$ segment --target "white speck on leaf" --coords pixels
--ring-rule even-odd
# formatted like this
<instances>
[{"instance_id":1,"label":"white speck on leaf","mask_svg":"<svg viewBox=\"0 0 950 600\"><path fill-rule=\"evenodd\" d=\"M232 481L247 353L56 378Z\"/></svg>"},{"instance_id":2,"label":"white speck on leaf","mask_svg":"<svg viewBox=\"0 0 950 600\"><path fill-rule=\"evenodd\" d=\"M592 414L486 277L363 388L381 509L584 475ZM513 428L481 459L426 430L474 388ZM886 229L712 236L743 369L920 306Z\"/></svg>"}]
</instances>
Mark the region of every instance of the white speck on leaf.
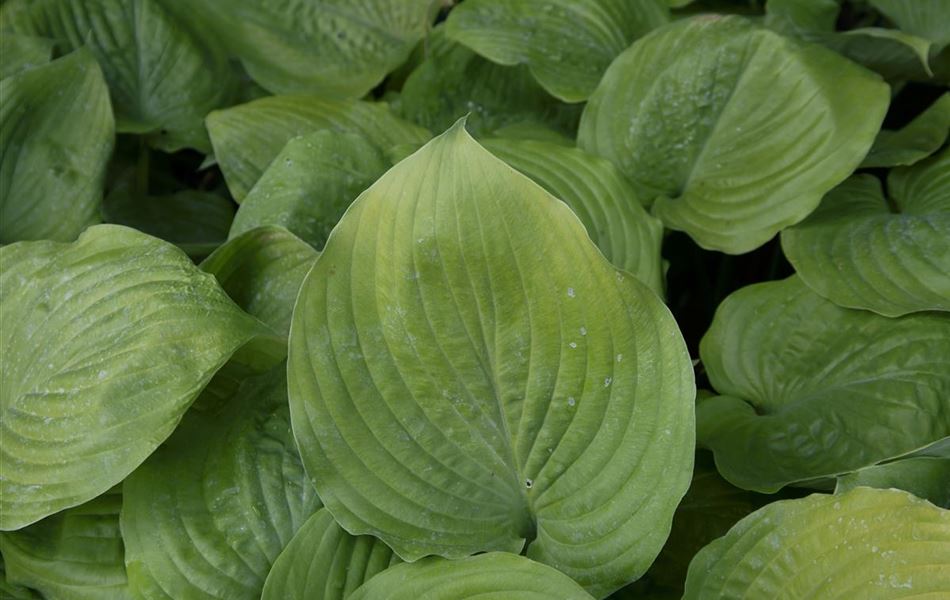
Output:
<instances>
[{"instance_id":1,"label":"white speck on leaf","mask_svg":"<svg viewBox=\"0 0 950 600\"><path fill-rule=\"evenodd\" d=\"M575 297L575 293L574 288L570 287L568 287L567 290L567 296L571 298L573 298Z\"/></svg>"}]
</instances>

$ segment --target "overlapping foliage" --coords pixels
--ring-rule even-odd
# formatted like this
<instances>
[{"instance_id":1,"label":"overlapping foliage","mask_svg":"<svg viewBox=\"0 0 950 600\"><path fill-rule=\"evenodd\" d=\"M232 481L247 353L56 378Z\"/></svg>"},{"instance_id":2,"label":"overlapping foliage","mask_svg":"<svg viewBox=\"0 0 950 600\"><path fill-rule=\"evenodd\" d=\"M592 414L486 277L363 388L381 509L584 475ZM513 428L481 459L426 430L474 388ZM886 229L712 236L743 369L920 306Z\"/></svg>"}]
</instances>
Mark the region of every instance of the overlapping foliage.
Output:
<instances>
[{"instance_id":1,"label":"overlapping foliage","mask_svg":"<svg viewBox=\"0 0 950 600\"><path fill-rule=\"evenodd\" d=\"M700 598L950 596L950 56L950 3L945 0L516 0L6 0L0 11L0 598L80 599Z\"/></svg>"}]
</instances>

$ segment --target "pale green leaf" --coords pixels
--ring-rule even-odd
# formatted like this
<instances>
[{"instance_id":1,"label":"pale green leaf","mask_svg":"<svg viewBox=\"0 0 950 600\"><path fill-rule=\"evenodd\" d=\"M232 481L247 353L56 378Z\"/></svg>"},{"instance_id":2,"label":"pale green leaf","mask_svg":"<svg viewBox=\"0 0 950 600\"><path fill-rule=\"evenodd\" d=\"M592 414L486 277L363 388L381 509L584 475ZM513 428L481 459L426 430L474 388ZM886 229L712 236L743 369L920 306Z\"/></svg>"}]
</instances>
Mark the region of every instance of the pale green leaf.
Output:
<instances>
[{"instance_id":1,"label":"pale green leaf","mask_svg":"<svg viewBox=\"0 0 950 600\"><path fill-rule=\"evenodd\" d=\"M581 108L565 104L550 96L534 79L526 66L510 67L496 64L481 57L467 47L445 40L443 27L439 27L433 32L431 49L428 58L415 69L404 84L399 100L398 111L404 117L434 131L442 131L451 126L457 119L468 116L469 129L476 135L488 134L499 128L522 123L543 124L573 138Z\"/></svg>"},{"instance_id":2,"label":"pale green leaf","mask_svg":"<svg viewBox=\"0 0 950 600\"><path fill-rule=\"evenodd\" d=\"M322 130L311 134L291 139L274 159L243 201L232 226L230 238L260 226L273 225L284 227L316 248L322 248L330 232L352 201L391 166L382 149L360 134Z\"/></svg>"},{"instance_id":3,"label":"pale green leaf","mask_svg":"<svg viewBox=\"0 0 950 600\"><path fill-rule=\"evenodd\" d=\"M660 0L467 0L451 12L446 24L446 35L494 62L509 66L525 64L542 87L556 97L567 102L581 102L588 98L611 62L636 39L670 20L668 6Z\"/></svg>"},{"instance_id":4,"label":"pale green leaf","mask_svg":"<svg viewBox=\"0 0 950 600\"><path fill-rule=\"evenodd\" d=\"M154 146L170 151L190 147L205 151L210 147L202 121L209 111L227 102L233 91L232 72L224 56L212 45L205 43L204 32L192 30L165 10L159 0L9 0L0 11L0 26L5 30L52 38L68 49L87 47L97 58L109 85L119 131L148 134Z\"/></svg>"},{"instance_id":5,"label":"pale green leaf","mask_svg":"<svg viewBox=\"0 0 950 600\"><path fill-rule=\"evenodd\" d=\"M426 558L414 563L397 565L376 576L349 597L353 600L415 600L423 597L427 600L455 600L461 598L520 600L543 600L554 598L561 600L590 600L591 596L563 573L524 557L508 553L492 552L458 560L448 560L437 558Z\"/></svg>"},{"instance_id":6,"label":"pale green leaf","mask_svg":"<svg viewBox=\"0 0 950 600\"><path fill-rule=\"evenodd\" d=\"M280 553L307 519L321 504L304 471L291 432L286 390L285 364L281 363L267 373L246 379L229 394L231 382L215 380L166 443L125 481L121 525L126 545L126 562L130 587L136 597L145 599L260 598L265 578ZM223 384L226 390L214 389Z\"/></svg>"},{"instance_id":7,"label":"pale green leaf","mask_svg":"<svg viewBox=\"0 0 950 600\"><path fill-rule=\"evenodd\" d=\"M370 536L353 536L341 528L326 509L320 509L304 523L273 565L264 585L262 600L342 600L348 597L362 584L391 565L401 562L385 544Z\"/></svg>"},{"instance_id":8,"label":"pale green leaf","mask_svg":"<svg viewBox=\"0 0 950 600\"><path fill-rule=\"evenodd\" d=\"M304 277L318 256L318 251L281 227L267 226L248 231L228 241L201 263L202 270L214 274L224 289L241 308L259 319L284 336L288 334L294 302Z\"/></svg>"},{"instance_id":9,"label":"pale green leaf","mask_svg":"<svg viewBox=\"0 0 950 600\"><path fill-rule=\"evenodd\" d=\"M610 162L581 150L544 142L489 139L482 141L487 149L516 169L529 177L553 195L568 204L585 226L592 240L597 244L604 256L616 266L633 274L662 297L664 288L664 272L660 256L663 228L662 223L644 210L636 192Z\"/></svg>"},{"instance_id":10,"label":"pale green leaf","mask_svg":"<svg viewBox=\"0 0 950 600\"><path fill-rule=\"evenodd\" d=\"M700 246L735 254L749 251L765 243L780 230L805 218L818 204L823 195L853 172L868 151L883 119L889 100L888 88L879 77L816 45L803 45L737 17L708 15L680 21L658 29L639 40L613 62L583 113L578 139L579 147L604 155L618 166L649 202L656 198L652 211L670 228L687 232Z\"/></svg>"},{"instance_id":11,"label":"pale green leaf","mask_svg":"<svg viewBox=\"0 0 950 600\"><path fill-rule=\"evenodd\" d=\"M54 41L40 37L7 33L0 36L0 80L19 72L48 63L52 57Z\"/></svg>"},{"instance_id":12,"label":"pale green leaf","mask_svg":"<svg viewBox=\"0 0 950 600\"><path fill-rule=\"evenodd\" d=\"M893 488L905 490L944 508L950 508L950 457L912 457L865 468L838 478L836 493L844 492L862 486L886 489Z\"/></svg>"},{"instance_id":13,"label":"pale green leaf","mask_svg":"<svg viewBox=\"0 0 950 600\"><path fill-rule=\"evenodd\" d=\"M950 312L950 150L945 150L942 154L913 166L893 171L889 179L889 192L886 198L878 178L870 175L859 175L851 178L827 195L818 209L803 222L782 232L782 249L804 282L816 292L840 306L870 310L886 316L898 316L914 312L934 310ZM901 184L911 176L915 177L919 185ZM902 170L913 174L902 176Z\"/></svg>"},{"instance_id":14,"label":"pale green leaf","mask_svg":"<svg viewBox=\"0 0 950 600\"><path fill-rule=\"evenodd\" d=\"M698 600L728 598L844 598L880 600L914 597L943 598L950 592L950 512L901 491L858 488L840 495L816 494L805 498L772 503L744 519L726 535L703 549L690 564L684 600Z\"/></svg>"},{"instance_id":15,"label":"pale green leaf","mask_svg":"<svg viewBox=\"0 0 950 600\"><path fill-rule=\"evenodd\" d=\"M326 506L350 533L377 535L407 561L433 553L455 559L484 550L520 551L527 544L527 556L563 571L601 597L645 572L667 536L674 507L687 489L692 463L694 385L687 350L671 316L657 296L635 278L613 268L590 241L583 226L567 206L487 152L467 134L461 122L386 173L349 208L302 286L291 327L289 381L294 430L305 463Z\"/></svg>"},{"instance_id":16,"label":"pale green leaf","mask_svg":"<svg viewBox=\"0 0 950 600\"><path fill-rule=\"evenodd\" d=\"M887 16L902 30L914 35L928 39L941 47L950 44L950 1L946 0L869 0L870 4Z\"/></svg>"},{"instance_id":17,"label":"pale green leaf","mask_svg":"<svg viewBox=\"0 0 950 600\"><path fill-rule=\"evenodd\" d=\"M950 93L945 93L912 121L899 130L882 130L878 135L871 149L860 166L865 168L903 166L911 165L935 153L944 143L950 135Z\"/></svg>"},{"instance_id":18,"label":"pale green leaf","mask_svg":"<svg viewBox=\"0 0 950 600\"><path fill-rule=\"evenodd\" d=\"M231 192L239 203L244 199L274 159L291 139L323 130L338 134L345 133L361 134L378 147L387 149L398 144L409 143L424 143L430 136L428 132L394 116L385 104L351 101L334 101L308 96L273 96L212 113L208 117L207 124L218 163L223 172Z\"/></svg>"},{"instance_id":19,"label":"pale green leaf","mask_svg":"<svg viewBox=\"0 0 950 600\"><path fill-rule=\"evenodd\" d=\"M22 240L50 239L60 241L73 241L87 226L95 222L102 197L106 166L114 145L114 123L107 88L100 70L92 56L84 49L45 65L25 71L0 81L0 243L6 244Z\"/></svg>"},{"instance_id":20,"label":"pale green leaf","mask_svg":"<svg viewBox=\"0 0 950 600\"><path fill-rule=\"evenodd\" d=\"M58 513L19 531L0 533L0 550L3 554L8 581L36 589L46 597L61 600L130 600L124 563L124 549L119 527L119 513L122 502L121 489L117 487L84 504Z\"/></svg>"},{"instance_id":21,"label":"pale green leaf","mask_svg":"<svg viewBox=\"0 0 950 600\"><path fill-rule=\"evenodd\" d=\"M105 225L89 228L75 243L23 242L0 247L0 313L4 325L0 331L1 378L0 401L3 443L0 447L0 530L18 529L63 509L88 501L120 482L165 440L199 392L231 355L256 336L270 334L264 325L241 312L210 275L200 272L181 251L165 242L120 226Z\"/></svg>"},{"instance_id":22,"label":"pale green leaf","mask_svg":"<svg viewBox=\"0 0 950 600\"><path fill-rule=\"evenodd\" d=\"M712 384L721 396L705 400L697 405L697 443L714 451L718 468L727 480L742 488L771 493L788 484L839 475L909 453L950 435L950 315L926 312L891 320L868 311L842 309L811 291L796 275L786 280L753 285L733 293L719 306L711 327L700 343L700 356Z\"/></svg>"},{"instance_id":23,"label":"pale green leaf","mask_svg":"<svg viewBox=\"0 0 950 600\"><path fill-rule=\"evenodd\" d=\"M417 42L424 37L430 22L430 0L199 0L185 3L189 10L203 11L206 16L202 22L212 27L233 55L239 57L251 77L274 94L315 94L326 98L355 99L362 97L379 84L387 73L403 63Z\"/></svg>"}]
</instances>

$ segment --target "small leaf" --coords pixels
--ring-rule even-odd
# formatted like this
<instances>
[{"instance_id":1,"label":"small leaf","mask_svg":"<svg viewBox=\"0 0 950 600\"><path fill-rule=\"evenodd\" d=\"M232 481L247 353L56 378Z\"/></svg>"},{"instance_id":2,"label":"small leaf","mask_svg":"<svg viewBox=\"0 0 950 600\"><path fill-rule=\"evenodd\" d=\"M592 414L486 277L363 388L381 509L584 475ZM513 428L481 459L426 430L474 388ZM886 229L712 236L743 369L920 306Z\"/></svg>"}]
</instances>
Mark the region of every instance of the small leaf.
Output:
<instances>
[{"instance_id":1,"label":"small leaf","mask_svg":"<svg viewBox=\"0 0 950 600\"><path fill-rule=\"evenodd\" d=\"M322 130L311 134L291 139L271 163L241 204L230 233L232 238L256 227L270 225L283 226L317 249L322 248L330 232L353 200L391 166L380 148L358 133L345 133Z\"/></svg>"},{"instance_id":2,"label":"small leaf","mask_svg":"<svg viewBox=\"0 0 950 600\"><path fill-rule=\"evenodd\" d=\"M291 433L286 392L285 364L281 363L265 374L244 379L234 391L228 378L217 378L164 445L125 481L121 525L126 545L126 561L130 588L137 599L260 598L264 581L274 561L306 519L321 505L305 474Z\"/></svg>"},{"instance_id":3,"label":"small leaf","mask_svg":"<svg viewBox=\"0 0 950 600\"><path fill-rule=\"evenodd\" d=\"M4 30L52 38L68 49L86 47L95 55L108 82L119 132L150 134L150 142L167 152L189 147L205 151L209 148L202 118L211 110L225 103L232 93L233 83L226 59L214 46L203 43L203 37L167 12L158 0L9 0L0 11L0 24Z\"/></svg>"},{"instance_id":4,"label":"small leaf","mask_svg":"<svg viewBox=\"0 0 950 600\"><path fill-rule=\"evenodd\" d=\"M663 231L662 223L644 210L636 192L610 162L581 150L544 142L489 139L482 141L487 149L516 169L529 177L553 195L567 203L584 224L591 238L614 265L633 274L662 297L664 292L664 272L660 256Z\"/></svg>"},{"instance_id":5,"label":"small leaf","mask_svg":"<svg viewBox=\"0 0 950 600\"><path fill-rule=\"evenodd\" d=\"M377 103L333 101L310 96L273 96L209 114L207 124L216 157L233 196L240 203L254 186L274 159L291 139L324 130L337 134L344 133L360 133L378 147L387 149L402 143L424 143L430 136L426 131L394 116L386 105Z\"/></svg>"},{"instance_id":6,"label":"small leaf","mask_svg":"<svg viewBox=\"0 0 950 600\"><path fill-rule=\"evenodd\" d=\"M879 77L818 46L799 44L739 17L707 15L671 23L638 40L612 63L581 116L578 146L604 156L616 164L649 202L656 198L652 211L670 228L685 231L702 247L737 254L759 247L785 227L804 219L818 204L823 195L853 172L867 152L883 119L889 100L888 88Z\"/></svg>"},{"instance_id":7,"label":"small leaf","mask_svg":"<svg viewBox=\"0 0 950 600\"><path fill-rule=\"evenodd\" d=\"M348 597L361 585L393 564L401 562L385 544L371 536L353 536L341 528L326 509L320 509L304 523L275 562L265 582L262 600L342 600Z\"/></svg>"},{"instance_id":8,"label":"small leaf","mask_svg":"<svg viewBox=\"0 0 950 600\"><path fill-rule=\"evenodd\" d=\"M199 271L181 251L164 242L124 227L105 225L89 228L75 243L25 242L0 247L3 269L0 278L0 310L4 325L0 334L2 389L1 399L3 442L0 452L0 530L19 529L55 512L90 500L121 481L165 440L203 387L232 354L256 336L269 336L268 328L240 311L209 275Z\"/></svg>"},{"instance_id":9,"label":"small leaf","mask_svg":"<svg viewBox=\"0 0 950 600\"><path fill-rule=\"evenodd\" d=\"M879 181L871 175L858 175L848 180L826 196L818 210L802 223L781 233L783 250L805 283L817 293L841 306L869 310L890 317L928 310L950 311L950 149L915 166L893 170L889 179L889 197L885 198Z\"/></svg>"},{"instance_id":10,"label":"small leaf","mask_svg":"<svg viewBox=\"0 0 950 600\"><path fill-rule=\"evenodd\" d=\"M870 466L838 478L836 493L846 492L860 486L872 487L882 489L896 488L904 490L944 508L950 508L950 457L912 457L878 465Z\"/></svg>"},{"instance_id":11,"label":"small leaf","mask_svg":"<svg viewBox=\"0 0 950 600\"><path fill-rule=\"evenodd\" d=\"M89 225L95 222L101 199L106 166L114 145L114 123L106 85L99 67L88 51L81 50L45 65L21 72L2 81L0 88L0 243L7 244L22 240L52 239L58 241L72 241Z\"/></svg>"},{"instance_id":12,"label":"small leaf","mask_svg":"<svg viewBox=\"0 0 950 600\"><path fill-rule=\"evenodd\" d=\"M124 562L124 549L119 527L119 512L122 502L121 488L117 487L84 504L58 513L19 531L0 534L0 550L3 554L8 581L36 589L48 598L103 600L126 600L131 598L128 588Z\"/></svg>"},{"instance_id":13,"label":"small leaf","mask_svg":"<svg viewBox=\"0 0 950 600\"><path fill-rule=\"evenodd\" d=\"M487 152L465 132L461 122L386 173L350 206L303 285L295 307L290 337L289 387L295 435L309 473L328 509L348 532L376 535L407 561L431 554L459 558L478 551L521 550L528 541L527 556L566 572L595 595L604 596L645 572L665 540L674 507L687 489L692 462L694 380L686 349L672 317L657 296L635 278L613 268L590 241L582 224L567 206Z\"/></svg>"},{"instance_id":14,"label":"small leaf","mask_svg":"<svg viewBox=\"0 0 950 600\"><path fill-rule=\"evenodd\" d=\"M437 558L425 558L416 562L394 566L370 580L348 598L352 600L413 600L424 597L428 600L455 600L459 598L503 598L513 600L528 600L544 598L556 598L564 600L590 600L591 596L564 574L552 568L517 555L498 552L493 552L456 560L448 560Z\"/></svg>"},{"instance_id":15,"label":"small leaf","mask_svg":"<svg viewBox=\"0 0 950 600\"><path fill-rule=\"evenodd\" d=\"M950 571L944 566L950 563L950 511L943 510L902 491L858 488L840 495L816 494L805 498L772 503L744 519L727 534L701 551L690 565L684 600L715 598L873 598L883 600L920 596L943 597L950 588Z\"/></svg>"},{"instance_id":16,"label":"small leaf","mask_svg":"<svg viewBox=\"0 0 950 600\"><path fill-rule=\"evenodd\" d=\"M669 10L665 3L659 0L469 0L450 12L446 25L446 35L498 64L511 66L525 63L542 87L557 98L567 102L582 102L593 92L608 65L636 39L669 20Z\"/></svg>"},{"instance_id":17,"label":"small leaf","mask_svg":"<svg viewBox=\"0 0 950 600\"><path fill-rule=\"evenodd\" d=\"M836 476L907 454L950 435L950 369L946 369L950 348L950 315L922 313L891 320L870 312L843 309L818 296L794 276L785 280L752 285L733 293L719 306L711 327L700 343L700 355L712 384L721 396L705 400L697 405L697 443L714 451L718 469L728 481L742 488L771 493L788 484Z\"/></svg>"},{"instance_id":18,"label":"small leaf","mask_svg":"<svg viewBox=\"0 0 950 600\"><path fill-rule=\"evenodd\" d=\"M319 255L313 248L283 228L269 226L250 230L233 238L219 248L200 264L202 270L213 274L230 297L245 311L259 319L284 336L288 333L294 303L303 279Z\"/></svg>"},{"instance_id":19,"label":"small leaf","mask_svg":"<svg viewBox=\"0 0 950 600\"><path fill-rule=\"evenodd\" d=\"M900 130L882 130L861 165L862 168L904 166L911 165L935 153L944 143L950 135L950 93L945 93L928 108Z\"/></svg>"},{"instance_id":20,"label":"small leaf","mask_svg":"<svg viewBox=\"0 0 950 600\"><path fill-rule=\"evenodd\" d=\"M19 72L48 63L52 57L54 41L40 37L5 33L0 38L0 79L4 79Z\"/></svg>"}]
</instances>

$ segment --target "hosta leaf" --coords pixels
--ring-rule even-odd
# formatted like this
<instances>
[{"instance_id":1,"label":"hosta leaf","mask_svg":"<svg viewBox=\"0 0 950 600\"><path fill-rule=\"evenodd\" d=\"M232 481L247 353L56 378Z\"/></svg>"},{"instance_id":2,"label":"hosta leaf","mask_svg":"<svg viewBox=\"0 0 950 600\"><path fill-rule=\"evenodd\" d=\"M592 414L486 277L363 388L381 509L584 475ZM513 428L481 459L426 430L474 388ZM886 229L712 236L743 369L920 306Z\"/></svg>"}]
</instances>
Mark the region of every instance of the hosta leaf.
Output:
<instances>
[{"instance_id":1,"label":"hosta leaf","mask_svg":"<svg viewBox=\"0 0 950 600\"><path fill-rule=\"evenodd\" d=\"M270 226L250 230L230 240L200 264L204 271L214 274L227 293L246 311L268 325L277 332L286 336L289 330L293 306L302 281L319 254L313 248L283 228Z\"/></svg>"},{"instance_id":2,"label":"hosta leaf","mask_svg":"<svg viewBox=\"0 0 950 600\"><path fill-rule=\"evenodd\" d=\"M9 582L6 576L2 554L0 554L0 599L5 600L37 600L41 598L38 593L31 589L20 585Z\"/></svg>"},{"instance_id":3,"label":"hosta leaf","mask_svg":"<svg viewBox=\"0 0 950 600\"><path fill-rule=\"evenodd\" d=\"M945 93L928 108L900 130L882 130L878 135L871 149L862 163L861 167L880 167L907 166L915 163L931 155L941 147L950 135L950 93Z\"/></svg>"},{"instance_id":4,"label":"hosta leaf","mask_svg":"<svg viewBox=\"0 0 950 600\"><path fill-rule=\"evenodd\" d=\"M722 598L860 598L880 600L911 596L942 598L950 589L950 511L943 510L902 491L859 488L840 495L815 494L805 498L772 503L742 520L723 537L703 549L690 564L684 600Z\"/></svg>"},{"instance_id":5,"label":"hosta leaf","mask_svg":"<svg viewBox=\"0 0 950 600\"><path fill-rule=\"evenodd\" d=\"M349 597L353 600L412 600L423 596L428 600L454 600L458 598L503 598L513 600L539 600L543 598L557 598L565 600L590 600L591 596L564 574L547 566L514 554L492 552L457 560L448 560L437 558L426 558L414 563L397 565L376 576Z\"/></svg>"},{"instance_id":6,"label":"hosta leaf","mask_svg":"<svg viewBox=\"0 0 950 600\"><path fill-rule=\"evenodd\" d=\"M773 492L787 484L846 473L910 452L950 435L950 316L928 312L892 320L870 312L843 309L818 296L795 277L746 287L728 297L720 306L699 350L711 383L722 396L701 401L697 407L698 443L714 451L718 468L728 481L745 489Z\"/></svg>"},{"instance_id":7,"label":"hosta leaf","mask_svg":"<svg viewBox=\"0 0 950 600\"><path fill-rule=\"evenodd\" d=\"M62 509L83 503L111 488L142 462L168 436L203 387L232 354L256 336L269 334L265 326L240 311L209 275L198 271L181 251L164 242L121 226L101 225L89 229L74 243L24 242L1 247L0 308L4 325L0 334L2 381L0 391L3 443L0 449L0 530L18 529Z\"/></svg>"},{"instance_id":8,"label":"hosta leaf","mask_svg":"<svg viewBox=\"0 0 950 600\"><path fill-rule=\"evenodd\" d=\"M806 36L806 40L818 42L856 62L879 73L889 80L901 80L910 79L927 81L934 75L929 62L933 44L928 40L896 30L870 27L856 29L844 32Z\"/></svg>"},{"instance_id":9,"label":"hosta leaf","mask_svg":"<svg viewBox=\"0 0 950 600\"><path fill-rule=\"evenodd\" d=\"M496 63L508 65L526 64L542 87L553 95L567 102L585 101L593 91L607 67L632 41L669 20L668 6L660 0L544 0L537 2L526 0L468 0L450 13L446 26L447 35Z\"/></svg>"},{"instance_id":10,"label":"hosta leaf","mask_svg":"<svg viewBox=\"0 0 950 600\"><path fill-rule=\"evenodd\" d=\"M354 99L362 97L379 84L387 73L403 63L416 43L424 37L430 22L430 0L198 0L196 9L210 14L205 22L213 26L233 55L239 57L250 76L265 88L276 94L307 93L329 98Z\"/></svg>"},{"instance_id":11,"label":"hosta leaf","mask_svg":"<svg viewBox=\"0 0 950 600\"><path fill-rule=\"evenodd\" d=\"M369 536L352 536L340 527L326 509L320 509L301 527L274 564L264 585L262 600L342 600L350 596L360 585L399 560L388 547L376 538Z\"/></svg>"},{"instance_id":12,"label":"hosta leaf","mask_svg":"<svg viewBox=\"0 0 950 600\"><path fill-rule=\"evenodd\" d=\"M52 40L40 37L6 33L0 37L0 80L19 72L48 63L51 59L54 44Z\"/></svg>"},{"instance_id":13,"label":"hosta leaf","mask_svg":"<svg viewBox=\"0 0 950 600\"><path fill-rule=\"evenodd\" d=\"M121 526L126 545L126 561L130 587L137 598L260 598L264 581L274 561L306 519L321 505L303 470L291 433L287 401L285 367L283 362L268 373L245 379L231 395L214 388L222 382L216 380L186 416L171 438L125 481Z\"/></svg>"},{"instance_id":14,"label":"hosta leaf","mask_svg":"<svg viewBox=\"0 0 950 600\"><path fill-rule=\"evenodd\" d=\"M882 122L889 100L888 88L877 76L819 46L799 44L738 17L704 16L675 22L638 40L612 63L583 113L578 140L579 146L609 158L634 182L642 196L655 202L652 209L669 228L686 231L701 247L732 253L748 252L769 240L776 232L807 217L826 192L846 178L858 165L867 152Z\"/></svg>"},{"instance_id":15,"label":"hosta leaf","mask_svg":"<svg viewBox=\"0 0 950 600\"><path fill-rule=\"evenodd\" d=\"M782 245L786 255L804 282L816 292L841 306L871 310L886 316L898 316L913 312L932 310L950 311L950 149L940 155L914 166L893 171L889 179L889 193L886 199L878 179L870 175L855 176L828 194L818 209L802 223L782 233ZM903 185L910 177L914 177L920 185Z\"/></svg>"},{"instance_id":16,"label":"hosta leaf","mask_svg":"<svg viewBox=\"0 0 950 600\"><path fill-rule=\"evenodd\" d=\"M387 148L404 143L424 143L430 136L426 131L394 116L385 104L362 102L332 101L310 96L273 96L209 114L207 125L215 151L215 155L227 181L229 189L238 202L242 201L274 159L291 139L323 130L337 134L346 133L359 133L379 147Z\"/></svg>"},{"instance_id":17,"label":"hosta leaf","mask_svg":"<svg viewBox=\"0 0 950 600\"><path fill-rule=\"evenodd\" d=\"M113 189L102 204L102 216L106 222L132 227L175 244L192 257L205 257L226 240L235 211L234 204L227 198L217 194L190 189L166 195L152 196L138 194L128 182L122 182Z\"/></svg>"},{"instance_id":18,"label":"hosta leaf","mask_svg":"<svg viewBox=\"0 0 950 600\"><path fill-rule=\"evenodd\" d=\"M840 11L840 0L767 0L765 7L766 12L764 22L767 26L788 35L799 35L803 33L834 32L835 22Z\"/></svg>"},{"instance_id":19,"label":"hosta leaf","mask_svg":"<svg viewBox=\"0 0 950 600\"><path fill-rule=\"evenodd\" d=\"M68 56L4 79L0 88L0 243L6 244L21 240L50 239L60 241L72 241L96 219L107 163L114 144L114 124L106 85L99 67L87 51L81 50Z\"/></svg>"},{"instance_id":20,"label":"hosta leaf","mask_svg":"<svg viewBox=\"0 0 950 600\"><path fill-rule=\"evenodd\" d=\"M905 490L944 508L950 508L950 457L912 457L879 465L871 466L843 476L838 479L836 493L847 491L862 486L885 489L894 488Z\"/></svg>"},{"instance_id":21,"label":"hosta leaf","mask_svg":"<svg viewBox=\"0 0 950 600\"><path fill-rule=\"evenodd\" d=\"M0 25L7 30L52 38L67 48L87 47L97 58L108 82L120 132L148 133L153 144L170 152L186 146L206 151L209 147L202 119L211 110L225 103L232 93L231 71L224 56L203 41L204 37L200 31L193 31L166 11L158 0L11 0L5 3L0 14Z\"/></svg>"},{"instance_id":22,"label":"hosta leaf","mask_svg":"<svg viewBox=\"0 0 950 600\"><path fill-rule=\"evenodd\" d=\"M903 31L931 40L941 47L950 44L950 4L947 0L915 0L911 2L904 0L870 0L870 4L890 18Z\"/></svg>"},{"instance_id":23,"label":"hosta leaf","mask_svg":"<svg viewBox=\"0 0 950 600\"><path fill-rule=\"evenodd\" d=\"M608 260L618 267L635 275L658 294L663 295L664 283L660 252L663 230L662 224L643 210L638 195L610 162L581 150L545 142L491 139L483 141L486 148L513 167L529 177L553 195L567 203L584 224L589 234Z\"/></svg>"},{"instance_id":24,"label":"hosta leaf","mask_svg":"<svg viewBox=\"0 0 950 600\"><path fill-rule=\"evenodd\" d=\"M311 134L291 139L267 168L242 203L231 230L231 237L263 225L275 225L285 227L305 241L317 248L322 248L330 232L351 202L391 166L382 150L360 134L322 130Z\"/></svg>"},{"instance_id":25,"label":"hosta leaf","mask_svg":"<svg viewBox=\"0 0 950 600\"><path fill-rule=\"evenodd\" d=\"M121 489L117 487L84 504L53 515L22 530L0 534L0 550L3 554L8 581L30 587L39 591L46 597L59 599L120 600L130 599L123 557L123 544L119 528L119 512L122 502Z\"/></svg>"},{"instance_id":26,"label":"hosta leaf","mask_svg":"<svg viewBox=\"0 0 950 600\"><path fill-rule=\"evenodd\" d=\"M477 135L484 135L506 126L523 123L544 124L573 138L580 112L579 107L567 105L550 96L534 79L526 66L508 67L490 62L464 46L444 40L443 28L437 28L431 37L433 46L427 59L414 70L404 84L399 102L399 112L404 117L434 131L444 131L458 119L467 115L470 129Z\"/></svg>"},{"instance_id":27,"label":"hosta leaf","mask_svg":"<svg viewBox=\"0 0 950 600\"><path fill-rule=\"evenodd\" d=\"M644 572L666 537L673 509L687 488L692 462L692 374L685 346L668 311L646 286L608 264L568 207L473 142L460 123L388 172L350 206L301 288L291 325L289 381L294 430L306 466L329 511L350 533L377 535L407 561L433 553L455 559L482 550L520 550L529 541L528 556L564 571L596 595L605 595Z\"/></svg>"}]
</instances>

